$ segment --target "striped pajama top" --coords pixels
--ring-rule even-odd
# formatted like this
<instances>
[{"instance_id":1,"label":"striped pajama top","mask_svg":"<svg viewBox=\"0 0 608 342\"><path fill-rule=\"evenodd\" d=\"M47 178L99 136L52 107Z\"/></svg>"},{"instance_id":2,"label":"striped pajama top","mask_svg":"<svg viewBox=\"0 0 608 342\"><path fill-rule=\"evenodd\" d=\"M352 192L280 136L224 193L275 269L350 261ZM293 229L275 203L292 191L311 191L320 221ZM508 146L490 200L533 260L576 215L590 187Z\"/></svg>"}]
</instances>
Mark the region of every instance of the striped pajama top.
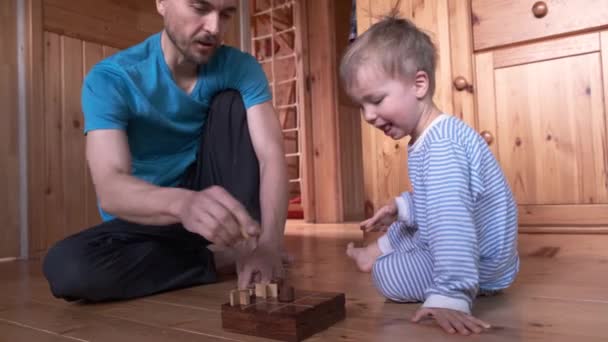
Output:
<instances>
[{"instance_id":1,"label":"striped pajama top","mask_svg":"<svg viewBox=\"0 0 608 342\"><path fill-rule=\"evenodd\" d=\"M432 275L433 285L425 291L425 304L460 301L470 307L475 296L479 290L495 290L507 288L514 280L519 270L519 259L517 251L517 207L512 192L499 164L481 136L464 122L453 116L444 114L435 119L414 144L408 147L408 168L413 191L401 194L397 199L400 220L405 221L417 229L418 243L431 252L433 266Z\"/></svg>"}]
</instances>

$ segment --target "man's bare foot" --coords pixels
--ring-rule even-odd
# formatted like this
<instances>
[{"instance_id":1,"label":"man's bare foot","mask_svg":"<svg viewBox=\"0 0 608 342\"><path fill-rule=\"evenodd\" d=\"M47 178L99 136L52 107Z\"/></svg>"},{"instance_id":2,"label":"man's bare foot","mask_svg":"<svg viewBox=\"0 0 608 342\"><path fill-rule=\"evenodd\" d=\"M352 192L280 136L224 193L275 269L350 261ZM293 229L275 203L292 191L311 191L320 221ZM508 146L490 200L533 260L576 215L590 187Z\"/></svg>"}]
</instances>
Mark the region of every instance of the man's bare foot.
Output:
<instances>
[{"instance_id":1,"label":"man's bare foot","mask_svg":"<svg viewBox=\"0 0 608 342\"><path fill-rule=\"evenodd\" d=\"M373 265L377 259L382 253L379 248L377 242L375 242L366 247L360 248L355 248L352 242L348 244L346 254L351 258L355 260L359 269L363 272L371 272Z\"/></svg>"}]
</instances>

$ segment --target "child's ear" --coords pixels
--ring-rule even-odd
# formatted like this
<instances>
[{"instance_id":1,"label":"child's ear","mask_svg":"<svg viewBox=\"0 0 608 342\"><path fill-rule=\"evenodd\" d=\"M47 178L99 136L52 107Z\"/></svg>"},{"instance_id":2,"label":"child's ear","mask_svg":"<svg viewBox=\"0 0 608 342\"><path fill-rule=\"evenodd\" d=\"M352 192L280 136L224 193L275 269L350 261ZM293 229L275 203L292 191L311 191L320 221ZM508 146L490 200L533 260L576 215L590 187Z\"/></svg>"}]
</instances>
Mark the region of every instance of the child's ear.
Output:
<instances>
[{"instance_id":1,"label":"child's ear","mask_svg":"<svg viewBox=\"0 0 608 342\"><path fill-rule=\"evenodd\" d=\"M430 84L428 74L424 71L418 71L415 75L415 81L414 83L416 96L419 100L423 98L427 95L429 88Z\"/></svg>"}]
</instances>

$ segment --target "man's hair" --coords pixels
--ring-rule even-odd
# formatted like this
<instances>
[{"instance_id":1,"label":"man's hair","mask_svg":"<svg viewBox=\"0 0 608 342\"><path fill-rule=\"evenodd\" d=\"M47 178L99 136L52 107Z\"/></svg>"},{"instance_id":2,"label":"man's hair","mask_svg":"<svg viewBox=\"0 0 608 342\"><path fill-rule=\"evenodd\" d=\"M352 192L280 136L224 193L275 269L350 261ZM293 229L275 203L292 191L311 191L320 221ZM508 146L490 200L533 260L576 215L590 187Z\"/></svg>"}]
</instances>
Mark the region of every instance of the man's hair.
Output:
<instances>
[{"instance_id":1,"label":"man's hair","mask_svg":"<svg viewBox=\"0 0 608 342\"><path fill-rule=\"evenodd\" d=\"M351 44L342 58L340 66L340 77L347 90L357 82L357 72L363 66L372 66L383 72L388 76L398 79L411 78L419 71L425 71L429 79L428 96L433 97L435 89L435 74L437 55L436 48L428 35L416 27L411 21L399 17L397 11L393 10L390 14L374 24Z\"/></svg>"}]
</instances>

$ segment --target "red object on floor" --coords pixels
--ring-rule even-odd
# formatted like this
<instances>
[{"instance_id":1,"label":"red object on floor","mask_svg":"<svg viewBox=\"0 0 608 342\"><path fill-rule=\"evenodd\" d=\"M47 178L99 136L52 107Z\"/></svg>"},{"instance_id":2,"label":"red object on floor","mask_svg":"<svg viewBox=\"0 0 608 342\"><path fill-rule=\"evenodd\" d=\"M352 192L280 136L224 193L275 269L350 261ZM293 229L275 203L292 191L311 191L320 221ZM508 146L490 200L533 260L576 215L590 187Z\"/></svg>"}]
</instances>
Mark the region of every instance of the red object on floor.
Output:
<instances>
[{"instance_id":1,"label":"red object on floor","mask_svg":"<svg viewBox=\"0 0 608 342\"><path fill-rule=\"evenodd\" d=\"M287 218L290 219L303 219L304 217L303 213L303 209L301 205L301 198L299 195L298 197L292 198L289 202Z\"/></svg>"}]
</instances>

